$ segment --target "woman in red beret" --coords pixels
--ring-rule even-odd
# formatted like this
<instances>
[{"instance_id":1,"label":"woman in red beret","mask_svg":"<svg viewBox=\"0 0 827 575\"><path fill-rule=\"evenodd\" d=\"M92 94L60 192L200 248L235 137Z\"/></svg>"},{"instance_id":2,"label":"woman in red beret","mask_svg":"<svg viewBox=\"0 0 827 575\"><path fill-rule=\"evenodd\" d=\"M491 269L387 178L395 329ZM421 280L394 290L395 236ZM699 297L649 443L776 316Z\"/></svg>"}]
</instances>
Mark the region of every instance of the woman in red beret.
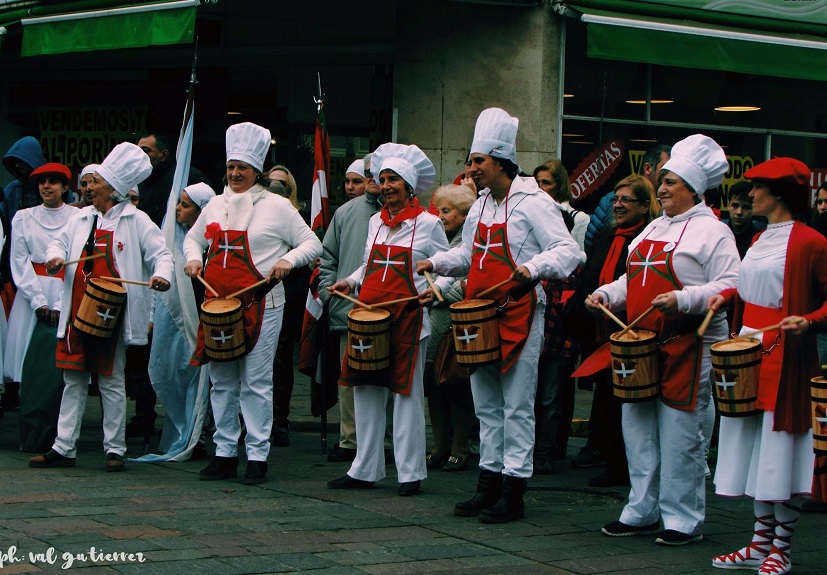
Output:
<instances>
[{"instance_id":1,"label":"woman in red beret","mask_svg":"<svg viewBox=\"0 0 827 575\"><path fill-rule=\"evenodd\" d=\"M56 334L63 287L63 274L51 276L45 272L46 249L50 241L68 222L77 209L64 203L64 196L69 189L71 173L67 166L57 163L47 163L31 172L29 180L38 186L42 205L16 211L12 224L10 266L18 292L9 315L9 335L5 348L5 374L14 381L21 382L20 427L20 447L22 451L39 453L48 450L55 438L63 388L62 371L56 368L54 362L43 361L44 357L54 357L57 340Z\"/></svg>"},{"instance_id":2,"label":"woman in red beret","mask_svg":"<svg viewBox=\"0 0 827 575\"><path fill-rule=\"evenodd\" d=\"M709 308L718 310L729 296L735 299L734 328L743 333L776 323L778 327L759 334L764 350L759 380L755 415L721 418L718 465L715 478L716 493L725 496L749 496L754 498L755 521L752 542L736 552L714 557L712 566L727 569L757 569L760 574L785 574L791 571L790 546L804 496L811 494L814 458L810 426L810 379L820 374L815 332L827 330L827 239L799 221L808 212L810 171L805 164L795 159L778 157L756 166L744 174L752 180L753 214L767 217L769 226L754 239L742 262L737 291L710 297ZM714 373L716 381L726 373Z\"/></svg>"}]
</instances>

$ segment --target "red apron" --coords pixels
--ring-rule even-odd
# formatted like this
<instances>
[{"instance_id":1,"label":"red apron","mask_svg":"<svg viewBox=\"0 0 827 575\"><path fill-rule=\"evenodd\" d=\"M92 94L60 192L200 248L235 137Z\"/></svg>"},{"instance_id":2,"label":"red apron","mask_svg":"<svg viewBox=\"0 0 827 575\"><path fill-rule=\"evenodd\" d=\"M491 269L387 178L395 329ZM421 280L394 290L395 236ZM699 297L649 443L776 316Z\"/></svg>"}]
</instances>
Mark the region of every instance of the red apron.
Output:
<instances>
[{"instance_id":1,"label":"red apron","mask_svg":"<svg viewBox=\"0 0 827 575\"><path fill-rule=\"evenodd\" d=\"M247 287L263 279L253 263L249 248L246 230L220 230L214 236L208 252L203 274L204 280L218 291L228 294ZM264 305L259 291L250 290L237 296L241 301L243 326L245 339L245 353L233 360L239 359L250 352L256 345L263 319ZM203 324L199 322L196 348L190 361L191 365L204 365L210 361L205 352ZM205 300L215 297L208 289L205 295Z\"/></svg>"},{"instance_id":2,"label":"red apron","mask_svg":"<svg viewBox=\"0 0 827 575\"><path fill-rule=\"evenodd\" d=\"M656 309L638 324L639 328L653 331L658 334L659 344L660 392L663 403L676 409L688 411L694 410L697 396L702 353L701 339L697 337L696 331L702 321L702 316L682 314L664 314ZM688 219L677 242L667 242L651 240L644 238L630 255L627 264L627 318L636 318L649 308L655 296L674 290L681 290L683 286L674 271L672 264L673 255L688 224Z\"/></svg>"},{"instance_id":3,"label":"red apron","mask_svg":"<svg viewBox=\"0 0 827 575\"><path fill-rule=\"evenodd\" d=\"M95 372L104 376L111 376L116 344L120 334L116 328L112 338L103 338L92 336L74 328L73 323L82 300L89 280L103 276L120 277L115 265L112 248L113 242L113 232L99 229L94 230L94 246L91 254L104 254L105 256L86 261L78 264L73 283L70 309L65 309L60 313L69 313L65 337L58 339L56 354L56 368L61 369ZM121 313L118 322L122 321L126 313Z\"/></svg>"},{"instance_id":4,"label":"red apron","mask_svg":"<svg viewBox=\"0 0 827 575\"><path fill-rule=\"evenodd\" d=\"M756 407L768 411L775 411L776 402L779 388L783 361L785 338L783 331L772 330L763 333L760 337L762 344L763 352L759 377ZM768 308L744 302L743 325L755 328L762 326L777 324L784 316L782 308Z\"/></svg>"},{"instance_id":5,"label":"red apron","mask_svg":"<svg viewBox=\"0 0 827 575\"><path fill-rule=\"evenodd\" d=\"M475 299L478 293L512 275L517 266L513 260L508 245L507 222L508 214L508 195L505 196L506 223L488 225L478 223L472 249L471 264L467 279L466 300ZM529 297L520 298L516 301L511 300L509 292L514 284L506 284L489 293L485 297L494 300L498 307L498 329L500 337L501 359L501 372L505 373L513 366L527 340L536 304L536 294L532 288ZM489 193L484 202L481 213L485 208L485 203L490 195Z\"/></svg>"},{"instance_id":6,"label":"red apron","mask_svg":"<svg viewBox=\"0 0 827 575\"><path fill-rule=\"evenodd\" d=\"M351 368L345 356L339 382L342 387L367 384L388 387L390 391L404 395L410 394L419 346L419 342L422 326L422 312L416 302L403 302L384 308L391 313L390 343L391 355L390 367L383 370L367 371ZM412 248L416 230L416 220L414 219L411 245L407 247L376 243L376 237L369 253L365 276L358 300L370 304L413 296L418 294L412 278ZM349 338L349 345L359 344Z\"/></svg>"}]
</instances>

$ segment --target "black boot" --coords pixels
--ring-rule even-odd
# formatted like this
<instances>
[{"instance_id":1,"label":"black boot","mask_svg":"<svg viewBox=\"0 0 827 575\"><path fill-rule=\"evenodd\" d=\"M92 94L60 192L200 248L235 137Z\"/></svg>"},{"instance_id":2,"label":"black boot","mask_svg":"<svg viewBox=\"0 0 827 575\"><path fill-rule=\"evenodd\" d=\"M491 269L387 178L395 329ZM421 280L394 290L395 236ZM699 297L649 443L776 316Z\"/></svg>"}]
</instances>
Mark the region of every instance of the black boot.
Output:
<instances>
[{"instance_id":1,"label":"black boot","mask_svg":"<svg viewBox=\"0 0 827 575\"><path fill-rule=\"evenodd\" d=\"M526 478L520 478L509 476L505 476L503 484L502 493L500 499L493 505L483 510L480 514L480 521L487 523L504 523L524 518L524 508L523 497L527 482Z\"/></svg>"},{"instance_id":2,"label":"black boot","mask_svg":"<svg viewBox=\"0 0 827 575\"><path fill-rule=\"evenodd\" d=\"M474 517L479 515L482 510L496 503L500 497L503 486L503 477L501 473L484 470L480 470L476 493L470 500L459 502L455 505L454 512L455 515L465 517Z\"/></svg>"},{"instance_id":3,"label":"black boot","mask_svg":"<svg viewBox=\"0 0 827 575\"><path fill-rule=\"evenodd\" d=\"M236 478L237 474L238 457L225 457L215 456L209 465L200 471L199 476L199 480L206 481L228 479Z\"/></svg>"}]
</instances>

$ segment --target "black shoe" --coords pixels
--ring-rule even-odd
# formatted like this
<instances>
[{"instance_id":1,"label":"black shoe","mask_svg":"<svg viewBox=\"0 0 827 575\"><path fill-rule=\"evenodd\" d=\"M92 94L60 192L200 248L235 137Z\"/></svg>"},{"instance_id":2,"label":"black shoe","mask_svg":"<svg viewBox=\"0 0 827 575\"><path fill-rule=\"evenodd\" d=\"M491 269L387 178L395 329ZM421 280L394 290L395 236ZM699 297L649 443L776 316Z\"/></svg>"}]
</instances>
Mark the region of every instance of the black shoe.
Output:
<instances>
[{"instance_id":1,"label":"black shoe","mask_svg":"<svg viewBox=\"0 0 827 575\"><path fill-rule=\"evenodd\" d=\"M526 478L521 478L509 476L505 476L503 482L503 486L500 499L493 505L482 510L479 516L481 522L488 523L505 523L524 518L524 505L523 498L527 482Z\"/></svg>"},{"instance_id":2,"label":"black shoe","mask_svg":"<svg viewBox=\"0 0 827 575\"><path fill-rule=\"evenodd\" d=\"M416 495L420 492L421 480L417 480L415 481L400 483L398 492L399 496L411 496Z\"/></svg>"},{"instance_id":3,"label":"black shoe","mask_svg":"<svg viewBox=\"0 0 827 575\"><path fill-rule=\"evenodd\" d=\"M273 446L280 447L289 447L290 443L289 432L289 427L285 426L286 427L274 427L272 431L272 438L271 442Z\"/></svg>"},{"instance_id":4,"label":"black shoe","mask_svg":"<svg viewBox=\"0 0 827 575\"><path fill-rule=\"evenodd\" d=\"M701 541L703 538L702 534L692 535L687 534L674 530L669 529L662 531L655 541L657 544L671 546L679 546Z\"/></svg>"},{"instance_id":5,"label":"black shoe","mask_svg":"<svg viewBox=\"0 0 827 575\"><path fill-rule=\"evenodd\" d=\"M440 469L444 466L447 461L447 455L439 455L429 451L426 455L426 468L429 470L433 470Z\"/></svg>"},{"instance_id":6,"label":"black shoe","mask_svg":"<svg viewBox=\"0 0 827 575\"><path fill-rule=\"evenodd\" d=\"M60 454L52 449L49 449L45 454L32 457L29 461L29 467L34 468L45 468L68 467L75 467L76 463L76 459L67 457Z\"/></svg>"},{"instance_id":7,"label":"black shoe","mask_svg":"<svg viewBox=\"0 0 827 575\"><path fill-rule=\"evenodd\" d=\"M442 469L447 472L452 472L461 471L466 469L468 464L467 458L457 455L451 455L448 460L444 465Z\"/></svg>"},{"instance_id":8,"label":"black shoe","mask_svg":"<svg viewBox=\"0 0 827 575\"><path fill-rule=\"evenodd\" d=\"M472 498L466 501L459 502L455 504L454 515L465 517L474 517L479 515L482 510L495 504L499 499L501 494L503 482L503 475L498 472L494 472L486 470L480 470L476 493Z\"/></svg>"},{"instance_id":9,"label":"black shoe","mask_svg":"<svg viewBox=\"0 0 827 575\"><path fill-rule=\"evenodd\" d=\"M607 535L615 537L623 537L641 535L649 535L658 533L660 526L659 521L650 525L642 526L634 526L626 524L620 521L617 521L604 525L601 531Z\"/></svg>"},{"instance_id":10,"label":"black shoe","mask_svg":"<svg viewBox=\"0 0 827 575\"><path fill-rule=\"evenodd\" d=\"M265 482L268 469L268 464L264 461L249 460L242 483L249 485L256 484L260 484Z\"/></svg>"},{"instance_id":11,"label":"black shoe","mask_svg":"<svg viewBox=\"0 0 827 575\"><path fill-rule=\"evenodd\" d=\"M580 452L571 461L571 467L581 468L596 467L605 464L605 461L599 451L587 445L580 450Z\"/></svg>"},{"instance_id":12,"label":"black shoe","mask_svg":"<svg viewBox=\"0 0 827 575\"><path fill-rule=\"evenodd\" d=\"M340 447L337 443L332 452L327 455L327 460L331 462L349 462L354 460L356 456L356 449L344 448Z\"/></svg>"},{"instance_id":13,"label":"black shoe","mask_svg":"<svg viewBox=\"0 0 827 575\"><path fill-rule=\"evenodd\" d=\"M327 485L329 489L365 489L374 487L374 482L360 480L353 478L348 475L346 475L337 479L329 481Z\"/></svg>"},{"instance_id":14,"label":"black shoe","mask_svg":"<svg viewBox=\"0 0 827 575\"><path fill-rule=\"evenodd\" d=\"M618 475L608 472L604 472L599 475L592 478L588 481L588 485L592 487L601 487L624 486L630 485L630 481L628 475Z\"/></svg>"},{"instance_id":15,"label":"black shoe","mask_svg":"<svg viewBox=\"0 0 827 575\"><path fill-rule=\"evenodd\" d=\"M237 475L238 457L226 457L214 456L212 462L206 467L199 472L199 479L203 481L207 481L227 479L234 479Z\"/></svg>"},{"instance_id":16,"label":"black shoe","mask_svg":"<svg viewBox=\"0 0 827 575\"><path fill-rule=\"evenodd\" d=\"M125 470L124 456L114 453L108 453L106 459L104 469L108 472L121 472Z\"/></svg>"}]
</instances>

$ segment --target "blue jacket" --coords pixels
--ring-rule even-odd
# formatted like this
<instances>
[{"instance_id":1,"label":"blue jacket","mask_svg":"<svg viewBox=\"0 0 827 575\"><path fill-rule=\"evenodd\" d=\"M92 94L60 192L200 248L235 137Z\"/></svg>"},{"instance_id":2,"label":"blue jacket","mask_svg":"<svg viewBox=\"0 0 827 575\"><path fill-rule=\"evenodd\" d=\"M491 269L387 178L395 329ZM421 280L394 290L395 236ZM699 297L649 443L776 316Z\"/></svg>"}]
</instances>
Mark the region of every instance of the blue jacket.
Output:
<instances>
[{"instance_id":1,"label":"blue jacket","mask_svg":"<svg viewBox=\"0 0 827 575\"><path fill-rule=\"evenodd\" d=\"M584 246L587 254L592 243L602 230L610 224L612 220L613 211L611 199L614 195L614 191L612 190L602 197L594 211L591 215L589 224L586 231Z\"/></svg>"},{"instance_id":2,"label":"blue jacket","mask_svg":"<svg viewBox=\"0 0 827 575\"><path fill-rule=\"evenodd\" d=\"M5 188L5 197L0 207L0 211L11 221L18 209L33 207L41 203L37 186L33 186L27 181L21 181L16 179ZM2 160L8 171L17 177L11 169L16 159L30 166L33 170L47 163L40 144L33 136L25 136L13 144Z\"/></svg>"}]
</instances>

